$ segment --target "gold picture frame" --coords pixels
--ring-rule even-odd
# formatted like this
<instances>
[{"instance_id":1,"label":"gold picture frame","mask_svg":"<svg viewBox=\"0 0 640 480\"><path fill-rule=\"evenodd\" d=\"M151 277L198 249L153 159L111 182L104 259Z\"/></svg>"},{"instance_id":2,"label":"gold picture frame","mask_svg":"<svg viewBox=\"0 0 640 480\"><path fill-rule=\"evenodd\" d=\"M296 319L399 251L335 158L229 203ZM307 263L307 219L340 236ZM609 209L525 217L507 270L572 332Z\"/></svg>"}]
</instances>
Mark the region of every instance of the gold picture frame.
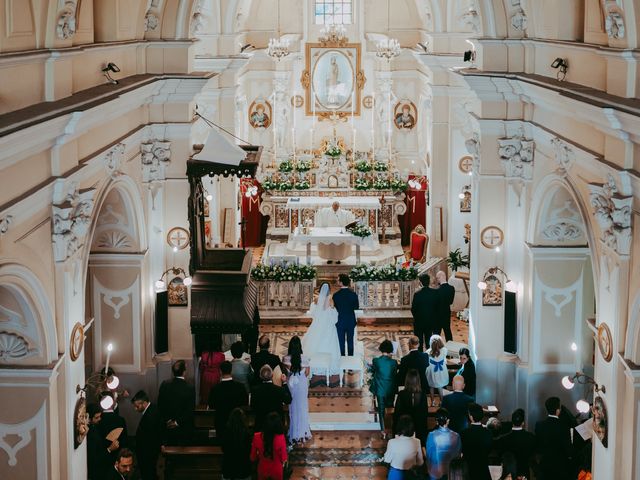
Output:
<instances>
[{"instance_id":1,"label":"gold picture frame","mask_svg":"<svg viewBox=\"0 0 640 480\"><path fill-rule=\"evenodd\" d=\"M169 246L177 248L178 250L182 250L188 247L190 243L190 236L189 231L184 228L180 227L173 227L168 231L166 239L167 243Z\"/></svg>"},{"instance_id":2,"label":"gold picture frame","mask_svg":"<svg viewBox=\"0 0 640 480\"><path fill-rule=\"evenodd\" d=\"M601 322L597 329L597 340L598 348L603 358L607 363L611 361L613 354L613 340L611 332L607 324Z\"/></svg>"},{"instance_id":3,"label":"gold picture frame","mask_svg":"<svg viewBox=\"0 0 640 480\"><path fill-rule=\"evenodd\" d=\"M480 238L482 244L485 248L492 249L502 246L504 239L504 233L499 227L491 225L486 227L481 231Z\"/></svg>"},{"instance_id":4,"label":"gold picture frame","mask_svg":"<svg viewBox=\"0 0 640 480\"><path fill-rule=\"evenodd\" d=\"M84 326L78 321L74 326L71 333L70 339L69 352L71 360L75 362L79 357L83 349L84 342L85 338L84 331Z\"/></svg>"},{"instance_id":5,"label":"gold picture frame","mask_svg":"<svg viewBox=\"0 0 640 480\"><path fill-rule=\"evenodd\" d=\"M305 113L309 116L314 114L320 118L328 118L334 113L339 117L345 118L352 114L352 102L354 116L360 116L362 105L362 92L367 79L362 68L361 43L352 43L327 41L319 43L307 43L305 49L305 69L302 73L301 84L305 91ZM329 74L324 82L321 74L326 70ZM336 88L344 86L346 81L350 88Z\"/></svg>"}]
</instances>

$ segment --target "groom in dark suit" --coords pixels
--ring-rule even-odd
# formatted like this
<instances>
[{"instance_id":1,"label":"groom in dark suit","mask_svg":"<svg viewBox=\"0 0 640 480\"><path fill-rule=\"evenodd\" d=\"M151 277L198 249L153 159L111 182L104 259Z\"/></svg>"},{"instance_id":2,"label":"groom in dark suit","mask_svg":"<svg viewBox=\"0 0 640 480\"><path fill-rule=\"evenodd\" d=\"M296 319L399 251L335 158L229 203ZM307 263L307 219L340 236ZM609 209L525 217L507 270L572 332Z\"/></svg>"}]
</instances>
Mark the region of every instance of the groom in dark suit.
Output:
<instances>
[{"instance_id":1,"label":"groom in dark suit","mask_svg":"<svg viewBox=\"0 0 640 480\"><path fill-rule=\"evenodd\" d=\"M332 297L334 305L338 313L338 320L336 325L340 347L341 355L345 356L345 337L346 339L348 356L353 356L354 350L354 330L356 323L355 310L359 309L358 295L349 288L350 282L349 276L345 274L339 274L339 284L340 288Z\"/></svg>"}]
</instances>

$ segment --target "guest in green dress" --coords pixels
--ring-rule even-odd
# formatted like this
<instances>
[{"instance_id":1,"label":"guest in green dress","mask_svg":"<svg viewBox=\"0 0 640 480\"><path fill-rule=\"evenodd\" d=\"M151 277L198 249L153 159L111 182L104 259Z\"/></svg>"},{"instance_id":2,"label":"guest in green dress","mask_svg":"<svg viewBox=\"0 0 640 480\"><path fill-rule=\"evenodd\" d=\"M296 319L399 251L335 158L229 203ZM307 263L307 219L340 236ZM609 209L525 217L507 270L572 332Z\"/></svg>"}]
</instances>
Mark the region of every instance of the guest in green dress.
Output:
<instances>
[{"instance_id":1,"label":"guest in green dress","mask_svg":"<svg viewBox=\"0 0 640 480\"><path fill-rule=\"evenodd\" d=\"M371 390L376 398L380 426L383 438L386 438L384 421L385 413L385 408L393 406L394 398L397 389L396 382L396 378L398 366L397 361L391 358L393 351L393 346L392 342L388 340L384 340L379 347L381 354L379 357L374 358L372 363L373 371L371 386Z\"/></svg>"}]
</instances>

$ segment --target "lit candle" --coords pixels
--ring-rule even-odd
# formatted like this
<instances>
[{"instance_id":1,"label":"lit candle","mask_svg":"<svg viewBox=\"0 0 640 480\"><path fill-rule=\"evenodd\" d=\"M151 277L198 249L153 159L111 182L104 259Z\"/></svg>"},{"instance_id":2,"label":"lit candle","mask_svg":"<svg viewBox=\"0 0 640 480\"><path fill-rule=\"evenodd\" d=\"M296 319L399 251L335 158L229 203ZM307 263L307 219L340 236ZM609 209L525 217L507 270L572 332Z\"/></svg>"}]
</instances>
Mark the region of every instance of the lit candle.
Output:
<instances>
[{"instance_id":1,"label":"lit candle","mask_svg":"<svg viewBox=\"0 0 640 480\"><path fill-rule=\"evenodd\" d=\"M375 91L373 91L372 94L372 101L371 122L371 136L372 154L372 158L376 157L375 156Z\"/></svg>"},{"instance_id":2,"label":"lit candle","mask_svg":"<svg viewBox=\"0 0 640 480\"><path fill-rule=\"evenodd\" d=\"M292 140L293 156L294 161L296 157L296 148L295 131L295 127L293 127L292 130Z\"/></svg>"},{"instance_id":3,"label":"lit candle","mask_svg":"<svg viewBox=\"0 0 640 480\"><path fill-rule=\"evenodd\" d=\"M113 348L112 342L107 345L107 355L105 369L105 376L109 377L108 376L108 372L109 368L110 358Z\"/></svg>"},{"instance_id":4,"label":"lit candle","mask_svg":"<svg viewBox=\"0 0 640 480\"><path fill-rule=\"evenodd\" d=\"M272 127L273 133L273 144L274 156L277 161L277 146L276 127L277 127L273 121L275 119L272 119L273 129ZM276 112L275 118L279 117L278 113L277 96L274 90L273 100L274 98L274 112Z\"/></svg>"},{"instance_id":5,"label":"lit candle","mask_svg":"<svg viewBox=\"0 0 640 480\"><path fill-rule=\"evenodd\" d=\"M354 155L355 158L356 146L356 131L355 127L353 128L352 129L352 139L353 137L352 143L352 147Z\"/></svg>"}]
</instances>

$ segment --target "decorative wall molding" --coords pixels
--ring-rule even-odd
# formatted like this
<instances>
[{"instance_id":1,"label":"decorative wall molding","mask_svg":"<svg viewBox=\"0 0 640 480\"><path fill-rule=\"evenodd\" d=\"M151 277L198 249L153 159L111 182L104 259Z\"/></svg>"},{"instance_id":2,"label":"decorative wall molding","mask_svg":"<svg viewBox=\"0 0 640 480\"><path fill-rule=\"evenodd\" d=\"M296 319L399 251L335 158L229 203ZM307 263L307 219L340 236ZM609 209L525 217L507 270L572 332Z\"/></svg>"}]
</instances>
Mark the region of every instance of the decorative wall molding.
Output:
<instances>
[{"instance_id":1,"label":"decorative wall molding","mask_svg":"<svg viewBox=\"0 0 640 480\"><path fill-rule=\"evenodd\" d=\"M128 249L134 247L133 242L130 236L123 232L118 230L108 230L103 232L98 236L96 244L97 247L111 250L116 249Z\"/></svg>"},{"instance_id":2,"label":"decorative wall molding","mask_svg":"<svg viewBox=\"0 0 640 480\"><path fill-rule=\"evenodd\" d=\"M74 184L60 203L54 203L52 207L52 213L53 229L52 236L54 251L54 258L56 262L61 262L66 260L82 247L91 224L91 216L94 205L95 188L80 189Z\"/></svg>"},{"instance_id":3,"label":"decorative wall molding","mask_svg":"<svg viewBox=\"0 0 640 480\"><path fill-rule=\"evenodd\" d=\"M1 236L7 233L11 224L13 220L13 216L11 215L7 215L4 217L0 217L0 236Z\"/></svg>"},{"instance_id":4,"label":"decorative wall molding","mask_svg":"<svg viewBox=\"0 0 640 480\"><path fill-rule=\"evenodd\" d=\"M190 22L190 32L195 35L199 33L203 30L207 23L205 18L204 11L204 0L196 0L196 2Z\"/></svg>"},{"instance_id":5,"label":"decorative wall molding","mask_svg":"<svg viewBox=\"0 0 640 480\"><path fill-rule=\"evenodd\" d=\"M155 31L159 24L159 19L155 12L150 9L145 14L144 24L145 32L150 31Z\"/></svg>"},{"instance_id":6,"label":"decorative wall molding","mask_svg":"<svg viewBox=\"0 0 640 480\"><path fill-rule=\"evenodd\" d=\"M590 192L590 202L593 209L593 213L601 229L601 241L620 255L629 255L631 247L631 218L633 199L632 195L627 196L620 194L613 176L609 173L607 183L592 183L588 185Z\"/></svg>"},{"instance_id":7,"label":"decorative wall molding","mask_svg":"<svg viewBox=\"0 0 640 480\"><path fill-rule=\"evenodd\" d=\"M527 23L528 21L527 16L524 11L520 6L517 11L512 15L510 21L511 25L515 30L524 32L527 28Z\"/></svg>"},{"instance_id":8,"label":"decorative wall molding","mask_svg":"<svg viewBox=\"0 0 640 480\"><path fill-rule=\"evenodd\" d=\"M608 7L605 19L605 29L607 34L610 39L623 39L625 36L625 27L624 18L622 12L615 6Z\"/></svg>"},{"instance_id":9,"label":"decorative wall molding","mask_svg":"<svg viewBox=\"0 0 640 480\"><path fill-rule=\"evenodd\" d=\"M481 30L481 23L479 15L477 10L473 4L470 8L459 17L459 20L462 25L469 26L474 34L480 34Z\"/></svg>"},{"instance_id":10,"label":"decorative wall molding","mask_svg":"<svg viewBox=\"0 0 640 480\"><path fill-rule=\"evenodd\" d=\"M555 160L559 167L557 171L561 176L565 176L572 166L575 160L575 153L568 143L557 137L556 137L551 140L551 144L555 150Z\"/></svg>"},{"instance_id":11,"label":"decorative wall molding","mask_svg":"<svg viewBox=\"0 0 640 480\"><path fill-rule=\"evenodd\" d=\"M141 154L143 178L143 182L147 183L149 182L165 180L165 168L169 165L171 160L170 141L160 140L156 139L141 144Z\"/></svg>"},{"instance_id":12,"label":"decorative wall molding","mask_svg":"<svg viewBox=\"0 0 640 480\"><path fill-rule=\"evenodd\" d=\"M479 173L480 159L480 153L481 147L479 133L474 132L471 137L465 141L465 147L468 153L472 156L473 160L473 170L474 174Z\"/></svg>"},{"instance_id":13,"label":"decorative wall molding","mask_svg":"<svg viewBox=\"0 0 640 480\"><path fill-rule=\"evenodd\" d=\"M543 229L541 233L542 237L548 240L562 243L565 242L572 242L578 240L584 235L581 227L566 221L559 221L558 223L550 224Z\"/></svg>"},{"instance_id":14,"label":"decorative wall molding","mask_svg":"<svg viewBox=\"0 0 640 480\"><path fill-rule=\"evenodd\" d=\"M103 298L104 304L112 308L114 312L114 318L119 320L120 316L120 309L130 303L131 288L123 290L117 291L108 291L103 292ZM119 301L114 301L114 299L119 299Z\"/></svg>"},{"instance_id":15,"label":"decorative wall molding","mask_svg":"<svg viewBox=\"0 0 640 480\"><path fill-rule=\"evenodd\" d=\"M535 149L535 141L527 139L521 134L511 137L498 139L498 152L504 168L506 177L512 179L516 178L526 181L532 180L533 176L533 168Z\"/></svg>"},{"instance_id":16,"label":"decorative wall molding","mask_svg":"<svg viewBox=\"0 0 640 480\"><path fill-rule=\"evenodd\" d=\"M111 177L115 177L121 173L121 165L125 150L125 146L123 143L119 143L114 146L105 154L104 159L105 167L108 173Z\"/></svg>"},{"instance_id":17,"label":"decorative wall molding","mask_svg":"<svg viewBox=\"0 0 640 480\"><path fill-rule=\"evenodd\" d=\"M59 10L56 26L56 35L58 39L65 40L71 38L76 33L77 27L77 9L78 5L77 0L66 0L60 11Z\"/></svg>"},{"instance_id":18,"label":"decorative wall molding","mask_svg":"<svg viewBox=\"0 0 640 480\"><path fill-rule=\"evenodd\" d=\"M574 287L569 287L564 289L543 290L543 297L552 307L553 305L555 316L561 319L563 307L569 304L573 300L574 296Z\"/></svg>"},{"instance_id":19,"label":"decorative wall molding","mask_svg":"<svg viewBox=\"0 0 640 480\"><path fill-rule=\"evenodd\" d=\"M16 333L0 332L0 364L11 364L16 363L16 361L32 355L35 353L29 346L28 341L24 338Z\"/></svg>"},{"instance_id":20,"label":"decorative wall molding","mask_svg":"<svg viewBox=\"0 0 640 480\"><path fill-rule=\"evenodd\" d=\"M48 451L46 447L46 401L34 416L28 420L17 424L0 424L0 449L6 453L8 458L7 463L11 468L18 464L17 455L22 449L31 443L32 439L32 431L35 431L36 445L36 462L37 478L49 478L47 470L47 461ZM19 438L17 442L13 438L9 441L5 440L10 436Z\"/></svg>"}]
</instances>

